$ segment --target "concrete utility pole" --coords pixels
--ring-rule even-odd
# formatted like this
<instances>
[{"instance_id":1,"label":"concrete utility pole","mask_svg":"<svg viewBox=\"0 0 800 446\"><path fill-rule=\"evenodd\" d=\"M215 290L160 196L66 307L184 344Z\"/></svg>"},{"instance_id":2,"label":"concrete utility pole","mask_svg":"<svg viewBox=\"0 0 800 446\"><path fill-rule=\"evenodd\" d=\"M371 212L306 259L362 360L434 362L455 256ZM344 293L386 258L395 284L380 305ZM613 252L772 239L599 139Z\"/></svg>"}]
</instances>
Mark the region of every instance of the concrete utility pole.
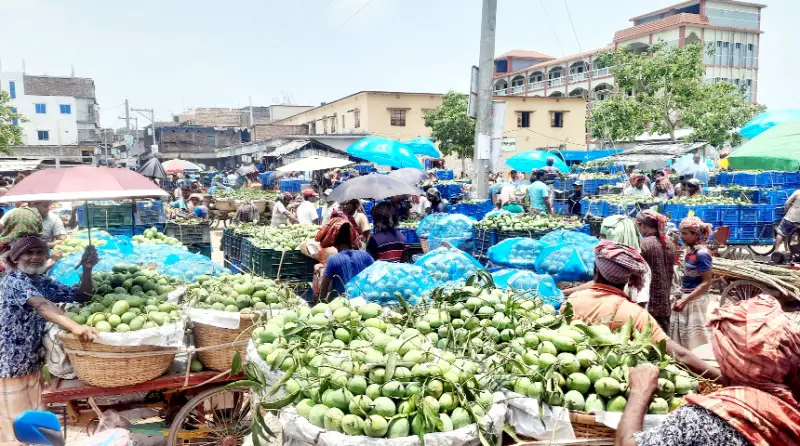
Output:
<instances>
[{"instance_id":1,"label":"concrete utility pole","mask_svg":"<svg viewBox=\"0 0 800 446\"><path fill-rule=\"evenodd\" d=\"M475 134L474 165L477 183L477 192L479 197L488 197L488 176L491 140L493 80L494 68L495 35L497 0L483 0L480 45L477 109L476 129Z\"/></svg>"},{"instance_id":2,"label":"concrete utility pole","mask_svg":"<svg viewBox=\"0 0 800 446\"><path fill-rule=\"evenodd\" d=\"M152 126L153 138L153 145L157 145L156 137L154 113L154 109L140 109L134 108L130 110L137 112L145 118L150 120ZM146 111L150 116L144 115Z\"/></svg>"},{"instance_id":3,"label":"concrete utility pole","mask_svg":"<svg viewBox=\"0 0 800 446\"><path fill-rule=\"evenodd\" d=\"M129 133L130 129L130 112L129 103L127 99L125 101L125 113L126 129Z\"/></svg>"}]
</instances>

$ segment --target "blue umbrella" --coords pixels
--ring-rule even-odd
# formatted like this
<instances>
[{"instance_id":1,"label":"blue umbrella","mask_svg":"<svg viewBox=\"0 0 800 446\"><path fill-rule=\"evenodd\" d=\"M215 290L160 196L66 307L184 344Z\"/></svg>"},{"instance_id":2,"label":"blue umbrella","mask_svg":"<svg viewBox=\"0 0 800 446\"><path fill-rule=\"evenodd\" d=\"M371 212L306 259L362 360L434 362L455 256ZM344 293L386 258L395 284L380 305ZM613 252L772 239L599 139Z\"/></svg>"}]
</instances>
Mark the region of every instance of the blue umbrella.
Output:
<instances>
[{"instance_id":1,"label":"blue umbrella","mask_svg":"<svg viewBox=\"0 0 800 446\"><path fill-rule=\"evenodd\" d=\"M356 142L347 148L346 152L351 155L377 164L399 168L411 167L423 169L421 162L417 158L411 151L408 145L402 142L386 138L376 137L367 137Z\"/></svg>"},{"instance_id":2,"label":"blue umbrella","mask_svg":"<svg viewBox=\"0 0 800 446\"><path fill-rule=\"evenodd\" d=\"M436 147L433 141L428 138L424 137L419 137L406 141L406 143L409 147L412 153L419 155L428 156L435 158L441 158L442 154Z\"/></svg>"},{"instance_id":3,"label":"blue umbrella","mask_svg":"<svg viewBox=\"0 0 800 446\"><path fill-rule=\"evenodd\" d=\"M551 153L539 151L530 151L528 152L520 153L506 160L506 165L507 165L516 170L528 173L535 169L540 169L546 166L548 157L552 157L554 160L554 166L560 171L564 173L569 173L569 167L560 159Z\"/></svg>"},{"instance_id":4,"label":"blue umbrella","mask_svg":"<svg viewBox=\"0 0 800 446\"><path fill-rule=\"evenodd\" d=\"M786 122L793 121L800 121L800 110L796 109L786 109L782 110L773 110L764 112L758 115L749 121L739 130L739 134L746 138L750 139L754 138L773 126Z\"/></svg>"}]
</instances>

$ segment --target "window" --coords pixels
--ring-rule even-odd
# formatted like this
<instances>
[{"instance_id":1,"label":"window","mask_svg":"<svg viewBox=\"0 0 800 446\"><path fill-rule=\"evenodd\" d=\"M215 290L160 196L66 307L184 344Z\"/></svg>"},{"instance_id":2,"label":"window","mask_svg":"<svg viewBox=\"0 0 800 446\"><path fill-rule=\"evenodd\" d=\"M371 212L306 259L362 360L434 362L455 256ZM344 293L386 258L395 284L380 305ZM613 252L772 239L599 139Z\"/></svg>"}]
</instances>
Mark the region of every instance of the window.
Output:
<instances>
[{"instance_id":1,"label":"window","mask_svg":"<svg viewBox=\"0 0 800 446\"><path fill-rule=\"evenodd\" d=\"M19 120L17 119L13 119L12 121L12 125L14 126L18 126L19 124ZM16 107L12 107L11 109L12 113L17 113L17 109Z\"/></svg>"},{"instance_id":2,"label":"window","mask_svg":"<svg viewBox=\"0 0 800 446\"><path fill-rule=\"evenodd\" d=\"M407 109L390 109L390 126L406 126L406 115Z\"/></svg>"},{"instance_id":3,"label":"window","mask_svg":"<svg viewBox=\"0 0 800 446\"><path fill-rule=\"evenodd\" d=\"M46 104L41 103L37 103L36 105L35 103L35 112L38 114L46 114Z\"/></svg>"},{"instance_id":4,"label":"window","mask_svg":"<svg viewBox=\"0 0 800 446\"><path fill-rule=\"evenodd\" d=\"M60 104L60 114L71 114L71 105L69 104Z\"/></svg>"},{"instance_id":5,"label":"window","mask_svg":"<svg viewBox=\"0 0 800 446\"><path fill-rule=\"evenodd\" d=\"M360 128L360 110L354 110L353 115L354 113L354 128Z\"/></svg>"},{"instance_id":6,"label":"window","mask_svg":"<svg viewBox=\"0 0 800 446\"><path fill-rule=\"evenodd\" d=\"M10 97L11 99L15 99L16 98L16 94L15 81L9 81L9 87Z\"/></svg>"},{"instance_id":7,"label":"window","mask_svg":"<svg viewBox=\"0 0 800 446\"><path fill-rule=\"evenodd\" d=\"M49 131L43 131L39 130L41 131L37 131L37 136L39 141L48 141L49 139Z\"/></svg>"},{"instance_id":8,"label":"window","mask_svg":"<svg viewBox=\"0 0 800 446\"><path fill-rule=\"evenodd\" d=\"M345 128L346 123L345 119L346 115L342 115L341 125L341 129L344 130Z\"/></svg>"},{"instance_id":9,"label":"window","mask_svg":"<svg viewBox=\"0 0 800 446\"><path fill-rule=\"evenodd\" d=\"M214 135L210 135L208 136L207 137L207 144L212 146L216 146L216 136Z\"/></svg>"},{"instance_id":10,"label":"window","mask_svg":"<svg viewBox=\"0 0 800 446\"><path fill-rule=\"evenodd\" d=\"M550 112L551 118L551 127L563 128L564 118L564 112L556 111L552 111Z\"/></svg>"},{"instance_id":11,"label":"window","mask_svg":"<svg viewBox=\"0 0 800 446\"><path fill-rule=\"evenodd\" d=\"M517 127L526 127L524 128L530 127L530 116L532 112L527 111L523 111L521 112L517 112Z\"/></svg>"},{"instance_id":12,"label":"window","mask_svg":"<svg viewBox=\"0 0 800 446\"><path fill-rule=\"evenodd\" d=\"M322 122L323 130L323 134L327 134L328 132L328 130L327 119L324 119L324 118L320 121Z\"/></svg>"},{"instance_id":13,"label":"window","mask_svg":"<svg viewBox=\"0 0 800 446\"><path fill-rule=\"evenodd\" d=\"M330 132L332 133L336 133L337 116L334 116L330 118Z\"/></svg>"}]
</instances>

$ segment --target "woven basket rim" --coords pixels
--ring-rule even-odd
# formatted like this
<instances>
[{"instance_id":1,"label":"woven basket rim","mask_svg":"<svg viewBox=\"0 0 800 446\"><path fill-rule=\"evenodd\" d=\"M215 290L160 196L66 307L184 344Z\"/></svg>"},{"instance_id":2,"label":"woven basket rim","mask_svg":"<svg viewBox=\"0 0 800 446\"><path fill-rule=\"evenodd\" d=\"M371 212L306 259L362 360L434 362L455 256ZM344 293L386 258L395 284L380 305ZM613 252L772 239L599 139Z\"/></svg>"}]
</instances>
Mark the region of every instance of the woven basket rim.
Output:
<instances>
[{"instance_id":1,"label":"woven basket rim","mask_svg":"<svg viewBox=\"0 0 800 446\"><path fill-rule=\"evenodd\" d=\"M120 346L104 344L97 342L84 342L72 333L66 332L62 332L56 335L60 341L73 344L73 350L81 350L89 352L102 352L102 349L113 349L121 353L129 352L130 353L152 351L175 351L175 347L154 346L150 345L134 346Z\"/></svg>"}]
</instances>

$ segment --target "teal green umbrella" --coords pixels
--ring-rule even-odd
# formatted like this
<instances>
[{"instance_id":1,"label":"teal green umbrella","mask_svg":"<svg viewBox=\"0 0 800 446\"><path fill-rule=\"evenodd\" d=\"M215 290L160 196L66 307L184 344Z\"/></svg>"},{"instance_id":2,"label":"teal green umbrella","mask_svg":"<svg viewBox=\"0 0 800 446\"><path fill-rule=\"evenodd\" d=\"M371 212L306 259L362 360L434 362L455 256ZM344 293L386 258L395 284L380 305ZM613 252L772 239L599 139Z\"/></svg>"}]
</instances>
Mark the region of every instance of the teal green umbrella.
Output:
<instances>
[{"instance_id":1,"label":"teal green umbrella","mask_svg":"<svg viewBox=\"0 0 800 446\"><path fill-rule=\"evenodd\" d=\"M800 121L790 121L775 126L765 131L753 139L744 144L727 157L729 168L735 170L771 170L793 172L800 169Z\"/></svg>"}]
</instances>

